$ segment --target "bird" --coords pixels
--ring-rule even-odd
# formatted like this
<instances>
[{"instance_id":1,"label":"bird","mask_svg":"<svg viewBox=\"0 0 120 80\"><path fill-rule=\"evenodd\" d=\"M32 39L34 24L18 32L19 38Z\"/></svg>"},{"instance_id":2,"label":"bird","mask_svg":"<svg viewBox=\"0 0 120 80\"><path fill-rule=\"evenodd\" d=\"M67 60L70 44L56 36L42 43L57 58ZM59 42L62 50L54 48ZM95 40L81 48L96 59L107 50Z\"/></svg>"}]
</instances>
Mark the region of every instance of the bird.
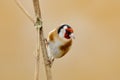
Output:
<instances>
[{"instance_id":1,"label":"bird","mask_svg":"<svg viewBox=\"0 0 120 80\"><path fill-rule=\"evenodd\" d=\"M51 65L52 65L52 64L54 60L55 59L63 57L67 52L68 54L68 52L70 49L72 45L72 43L73 41L71 40L75 39L74 32L71 26L67 24L63 24L58 27L49 32L47 39L47 49L49 61Z\"/></svg>"}]
</instances>

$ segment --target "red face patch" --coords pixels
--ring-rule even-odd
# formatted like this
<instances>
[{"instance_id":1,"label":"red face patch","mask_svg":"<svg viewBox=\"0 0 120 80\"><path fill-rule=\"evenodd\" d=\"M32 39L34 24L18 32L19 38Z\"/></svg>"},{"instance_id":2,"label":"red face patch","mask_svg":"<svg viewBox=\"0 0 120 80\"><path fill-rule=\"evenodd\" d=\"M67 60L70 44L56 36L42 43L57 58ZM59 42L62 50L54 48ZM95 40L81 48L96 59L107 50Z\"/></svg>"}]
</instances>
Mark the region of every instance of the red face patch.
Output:
<instances>
[{"instance_id":1,"label":"red face patch","mask_svg":"<svg viewBox=\"0 0 120 80\"><path fill-rule=\"evenodd\" d=\"M66 30L71 33L73 33L73 29L71 28L67 28Z\"/></svg>"},{"instance_id":2,"label":"red face patch","mask_svg":"<svg viewBox=\"0 0 120 80\"><path fill-rule=\"evenodd\" d=\"M66 32L64 36L66 39L70 39L70 34L73 33L73 29L72 28L68 28L67 27Z\"/></svg>"}]
</instances>

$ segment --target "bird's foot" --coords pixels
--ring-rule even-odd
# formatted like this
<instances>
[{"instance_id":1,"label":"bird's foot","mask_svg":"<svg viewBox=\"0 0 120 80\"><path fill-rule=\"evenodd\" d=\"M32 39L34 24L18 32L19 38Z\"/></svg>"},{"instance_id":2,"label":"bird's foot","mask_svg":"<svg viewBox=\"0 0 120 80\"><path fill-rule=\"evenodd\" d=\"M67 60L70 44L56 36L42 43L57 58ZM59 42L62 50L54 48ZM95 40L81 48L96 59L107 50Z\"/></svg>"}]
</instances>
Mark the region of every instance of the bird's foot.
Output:
<instances>
[{"instance_id":1,"label":"bird's foot","mask_svg":"<svg viewBox=\"0 0 120 80\"><path fill-rule=\"evenodd\" d=\"M46 38L44 40L46 45L47 47L49 43Z\"/></svg>"},{"instance_id":2,"label":"bird's foot","mask_svg":"<svg viewBox=\"0 0 120 80\"><path fill-rule=\"evenodd\" d=\"M48 66L52 67L54 59L50 59L47 61L47 65L50 65Z\"/></svg>"}]
</instances>

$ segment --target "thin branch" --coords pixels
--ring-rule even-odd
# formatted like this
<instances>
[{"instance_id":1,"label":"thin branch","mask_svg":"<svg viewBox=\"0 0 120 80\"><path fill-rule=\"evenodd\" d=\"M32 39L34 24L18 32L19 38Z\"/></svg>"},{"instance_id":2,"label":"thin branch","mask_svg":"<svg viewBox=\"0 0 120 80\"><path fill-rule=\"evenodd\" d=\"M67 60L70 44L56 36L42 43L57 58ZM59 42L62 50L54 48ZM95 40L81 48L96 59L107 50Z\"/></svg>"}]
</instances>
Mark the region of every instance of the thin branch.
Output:
<instances>
[{"instance_id":1,"label":"thin branch","mask_svg":"<svg viewBox=\"0 0 120 80\"><path fill-rule=\"evenodd\" d=\"M15 1L16 3L23 12L35 25L37 32L37 49L36 56L35 71L35 80L40 80L40 76L39 78L40 74L39 76L40 72L39 70L40 64L40 45L41 47L41 48L43 55L45 68L46 72L47 80L52 80L51 67L51 65L47 63L50 63L48 62L49 60L47 53L46 44L45 45L45 40L43 32L43 28L41 18L41 13L40 9L39 0L33 0L34 11L35 13L36 19L36 23L35 21L28 13L23 7L21 3L16 0Z\"/></svg>"},{"instance_id":2,"label":"thin branch","mask_svg":"<svg viewBox=\"0 0 120 80\"><path fill-rule=\"evenodd\" d=\"M41 18L41 12L40 7L39 0L33 0L34 11L35 13L36 18Z\"/></svg>"},{"instance_id":3,"label":"thin branch","mask_svg":"<svg viewBox=\"0 0 120 80\"><path fill-rule=\"evenodd\" d=\"M36 55L35 68L35 75L34 80L41 80L39 79L40 77L40 38L39 31L41 30L37 29L36 28L37 32L37 51L35 57Z\"/></svg>"},{"instance_id":4,"label":"thin branch","mask_svg":"<svg viewBox=\"0 0 120 80\"><path fill-rule=\"evenodd\" d=\"M46 72L47 80L52 80L51 66L51 64L49 64L48 60L49 62L49 59L47 53L46 47L45 40L43 33L42 26L40 30L40 34L41 38L40 36L41 43L41 47L43 55L45 68Z\"/></svg>"},{"instance_id":5,"label":"thin branch","mask_svg":"<svg viewBox=\"0 0 120 80\"><path fill-rule=\"evenodd\" d=\"M49 59L47 54L46 43L45 45L45 40L43 32L43 27L41 19L41 13L40 9L39 0L33 0L33 4L36 18L36 24L34 25L38 28L36 28L39 32L38 36L39 34L39 36L41 48L43 55L45 68L46 72L47 80L52 80L52 76L50 63L49 65L48 63ZM38 79L36 78L36 80L40 80ZM41 53L36 53L39 54ZM38 63L39 63L39 62L38 61ZM39 75L39 72L38 73ZM37 77L38 77L38 76L37 75Z\"/></svg>"},{"instance_id":6,"label":"thin branch","mask_svg":"<svg viewBox=\"0 0 120 80\"><path fill-rule=\"evenodd\" d=\"M25 11L25 9L21 3L19 2L21 1L16 0L15 1L18 6L22 11L28 18L28 20L29 18L31 22L34 23L35 23L35 21L30 15L27 11L26 9Z\"/></svg>"}]
</instances>

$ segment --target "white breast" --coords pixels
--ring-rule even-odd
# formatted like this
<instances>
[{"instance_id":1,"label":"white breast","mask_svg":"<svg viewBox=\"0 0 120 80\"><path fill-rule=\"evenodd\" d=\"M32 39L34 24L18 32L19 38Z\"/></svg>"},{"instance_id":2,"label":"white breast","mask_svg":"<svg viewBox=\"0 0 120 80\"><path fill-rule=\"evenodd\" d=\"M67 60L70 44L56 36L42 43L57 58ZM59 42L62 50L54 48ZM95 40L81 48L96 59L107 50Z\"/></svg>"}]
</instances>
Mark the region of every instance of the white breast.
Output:
<instances>
[{"instance_id":1,"label":"white breast","mask_svg":"<svg viewBox=\"0 0 120 80\"><path fill-rule=\"evenodd\" d=\"M61 56L60 52L61 54L61 52L59 48L62 44L62 42L60 40L56 39L55 38L54 42L49 42L48 49L48 56L51 58L57 58Z\"/></svg>"}]
</instances>

